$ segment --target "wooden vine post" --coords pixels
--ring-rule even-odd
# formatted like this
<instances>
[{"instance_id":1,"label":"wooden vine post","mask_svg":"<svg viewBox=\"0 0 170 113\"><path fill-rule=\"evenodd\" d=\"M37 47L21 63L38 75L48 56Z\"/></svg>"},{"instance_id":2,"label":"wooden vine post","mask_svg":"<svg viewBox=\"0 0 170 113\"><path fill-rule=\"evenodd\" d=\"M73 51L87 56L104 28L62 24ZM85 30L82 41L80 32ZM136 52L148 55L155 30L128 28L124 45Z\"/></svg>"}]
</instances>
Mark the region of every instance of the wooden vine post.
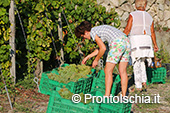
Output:
<instances>
[{"instance_id":1,"label":"wooden vine post","mask_svg":"<svg viewBox=\"0 0 170 113\"><path fill-rule=\"evenodd\" d=\"M59 23L58 28L58 32L59 38L62 42L63 43L63 39L62 28L62 24L61 17L61 13L59 13L59 17L58 21ZM60 51L60 55L61 53L60 59L61 65L64 64L64 53L63 44L61 48Z\"/></svg>"},{"instance_id":2,"label":"wooden vine post","mask_svg":"<svg viewBox=\"0 0 170 113\"><path fill-rule=\"evenodd\" d=\"M9 43L11 47L10 51L10 55L12 64L10 68L11 77L14 79L12 79L15 85L16 81L16 65L15 61L16 55L15 50L16 52L15 43L15 17L14 4L14 0L11 0L9 12L9 20L11 24L10 27L11 33L10 31L10 36Z\"/></svg>"}]
</instances>

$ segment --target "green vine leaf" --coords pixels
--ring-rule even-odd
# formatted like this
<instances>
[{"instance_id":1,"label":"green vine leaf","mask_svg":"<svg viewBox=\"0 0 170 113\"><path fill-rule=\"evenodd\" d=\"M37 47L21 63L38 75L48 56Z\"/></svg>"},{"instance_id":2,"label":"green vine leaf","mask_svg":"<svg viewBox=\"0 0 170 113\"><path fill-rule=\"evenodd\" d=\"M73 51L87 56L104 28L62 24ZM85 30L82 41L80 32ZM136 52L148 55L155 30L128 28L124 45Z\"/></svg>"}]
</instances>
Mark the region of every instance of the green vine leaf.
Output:
<instances>
[{"instance_id":1,"label":"green vine leaf","mask_svg":"<svg viewBox=\"0 0 170 113\"><path fill-rule=\"evenodd\" d=\"M1 7L0 10L0 16L1 16L5 15L6 11L6 9Z\"/></svg>"},{"instance_id":2,"label":"green vine leaf","mask_svg":"<svg viewBox=\"0 0 170 113\"><path fill-rule=\"evenodd\" d=\"M43 3L40 3L36 5L35 10L39 12L40 13L44 11L45 9L45 7Z\"/></svg>"}]
</instances>

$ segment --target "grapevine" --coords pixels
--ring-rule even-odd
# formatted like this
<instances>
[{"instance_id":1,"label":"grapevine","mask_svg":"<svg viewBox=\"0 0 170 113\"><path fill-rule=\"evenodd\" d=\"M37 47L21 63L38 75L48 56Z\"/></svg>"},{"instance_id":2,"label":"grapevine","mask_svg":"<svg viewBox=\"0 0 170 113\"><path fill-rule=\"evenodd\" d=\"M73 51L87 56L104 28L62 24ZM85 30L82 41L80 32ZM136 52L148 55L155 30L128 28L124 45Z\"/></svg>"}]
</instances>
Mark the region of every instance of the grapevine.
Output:
<instances>
[{"instance_id":1,"label":"grapevine","mask_svg":"<svg viewBox=\"0 0 170 113\"><path fill-rule=\"evenodd\" d=\"M2 80L2 76L4 78L7 84L8 89L10 87L11 89L12 83L13 85L12 78L9 76L11 75L10 72L11 61L10 60L10 48L11 48L9 44L10 34L10 28L9 13L8 13L10 5L10 0L0 0L0 66L2 74L0 77L0 81ZM3 82L1 82L0 85L0 93L3 93L4 91L1 92L1 89L4 89Z\"/></svg>"},{"instance_id":2,"label":"grapevine","mask_svg":"<svg viewBox=\"0 0 170 113\"><path fill-rule=\"evenodd\" d=\"M84 57L95 49L96 45L90 41L85 40L82 44L82 40L74 35L74 31L75 27L82 21L87 20L91 22L93 27L98 25L105 24L111 25L116 27L120 27L120 21L117 14L114 9L107 13L106 12L106 8L101 6L97 4L96 0L59 0L61 1L55 0L37 0L39 1L31 0L15 0L15 6L17 10L15 10L16 33L15 36L16 52L16 67L17 83L21 79L25 79L32 80L33 72L37 69L38 65L37 65L39 61L43 61L43 71L47 71L59 66L58 62L56 62L56 58L60 57L60 51L63 47L64 55L64 62L71 64L79 64L82 60L79 53L80 48L83 53ZM9 36L10 30L9 13L10 4L10 0L0 0L0 5L1 9L0 14L0 36L1 40L0 45L0 59L2 74L7 81L7 85L10 84L11 78L9 69L11 65L10 58L10 53L9 49L10 49L9 43L10 35ZM59 13L61 13L62 26L63 34L63 41L60 40L58 36L58 25ZM67 77L68 81L75 81L79 79L72 76L71 77ZM94 58L92 58L87 61L87 65L91 65ZM82 76L87 74L89 72L84 72L84 74L76 73L78 77L82 77ZM53 39L56 46L57 53L56 53L55 53L53 44L52 39ZM20 18L24 29L25 35L24 34L20 22ZM68 23L68 25L64 17L64 13ZM19 12L20 17L21 18L17 17ZM24 36L27 36L25 41ZM54 57L58 54L58 57ZM4 87L1 85L0 83L0 87ZM68 26L72 29L70 30ZM72 69L75 71L77 69ZM53 35L52 37L51 32Z\"/></svg>"}]
</instances>

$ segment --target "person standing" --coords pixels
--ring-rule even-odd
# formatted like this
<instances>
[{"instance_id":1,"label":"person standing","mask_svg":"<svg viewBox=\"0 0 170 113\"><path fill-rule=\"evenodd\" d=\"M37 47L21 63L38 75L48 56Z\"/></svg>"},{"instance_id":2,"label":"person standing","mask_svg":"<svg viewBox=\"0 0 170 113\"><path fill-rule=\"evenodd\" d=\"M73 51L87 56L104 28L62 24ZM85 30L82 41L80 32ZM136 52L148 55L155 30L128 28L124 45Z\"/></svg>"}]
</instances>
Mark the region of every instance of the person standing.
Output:
<instances>
[{"instance_id":1,"label":"person standing","mask_svg":"<svg viewBox=\"0 0 170 113\"><path fill-rule=\"evenodd\" d=\"M154 57L154 52L155 51L156 52L158 51L158 47L156 42L156 38L154 30L154 23L152 18L150 14L145 11L147 3L147 0L135 0L135 6L137 10L135 11L130 13L128 21L126 26L123 32L128 36L129 35L131 46L131 55L133 68L135 81L135 86L137 90L142 91L142 85L144 89L146 92L146 84L147 80L146 69L145 61L147 60L149 65L151 65L152 61L152 59L150 59ZM154 46L155 47L152 47L152 42ZM153 48L155 50L153 52Z\"/></svg>"},{"instance_id":2,"label":"person standing","mask_svg":"<svg viewBox=\"0 0 170 113\"><path fill-rule=\"evenodd\" d=\"M121 79L122 93L122 97L126 96L127 86L128 82L127 71L127 67L129 59L130 51L130 44L129 39L124 33L112 26L107 25L103 25L97 26L92 28L91 23L90 23L87 21L83 21L81 24L76 27L75 31L75 35L78 37L82 37L85 39L87 39L95 41L99 47L99 49L93 50L95 51L85 57L82 62L82 64L85 64L87 60L95 56L96 56L94 61L93 61L92 65L93 69L97 65L100 58L102 57L106 50L106 47L104 43L105 41L108 42L109 47L109 51L107 56L106 63L104 70L105 74L105 96L110 96L111 89L113 81L112 73L114 68L117 63L119 64L119 71Z\"/></svg>"}]
</instances>

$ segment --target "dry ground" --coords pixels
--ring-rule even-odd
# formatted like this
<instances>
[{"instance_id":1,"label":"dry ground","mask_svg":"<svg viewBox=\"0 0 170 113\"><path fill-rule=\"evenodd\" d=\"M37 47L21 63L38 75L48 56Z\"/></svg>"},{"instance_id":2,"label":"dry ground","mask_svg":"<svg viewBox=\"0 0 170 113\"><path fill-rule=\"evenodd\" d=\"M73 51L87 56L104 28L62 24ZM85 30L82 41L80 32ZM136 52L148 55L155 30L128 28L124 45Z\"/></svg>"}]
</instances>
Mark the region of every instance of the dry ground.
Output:
<instances>
[{"instance_id":1,"label":"dry ground","mask_svg":"<svg viewBox=\"0 0 170 113\"><path fill-rule=\"evenodd\" d=\"M151 102L154 100L154 96L159 94L160 97L159 100L160 103L147 103L148 104L140 103L140 104L138 103L132 104L132 107L131 112L134 113L170 113L170 78L168 79L167 80L165 84L162 84L158 83L150 84L147 89L147 92L142 92L137 94L144 97L145 96L150 96L151 100ZM135 95L134 91L133 93L128 94L130 95Z\"/></svg>"},{"instance_id":2,"label":"dry ground","mask_svg":"<svg viewBox=\"0 0 170 113\"><path fill-rule=\"evenodd\" d=\"M48 95L41 94L36 90L32 90L24 89L21 85L20 88L16 88L16 89L18 92L18 94L11 96L11 100L13 105L14 110L9 110L11 109L6 94L4 95L0 95L0 113L45 113L47 109L49 97ZM140 104L138 103L132 104L132 107L131 112L134 113L170 113L170 77L166 82L165 84L152 84L148 86L147 92L143 92L138 95L141 95L152 96L155 94L159 94L160 96L160 103L154 104ZM129 95L133 95L136 93L129 93ZM131 86L133 86L132 84Z\"/></svg>"}]
</instances>

